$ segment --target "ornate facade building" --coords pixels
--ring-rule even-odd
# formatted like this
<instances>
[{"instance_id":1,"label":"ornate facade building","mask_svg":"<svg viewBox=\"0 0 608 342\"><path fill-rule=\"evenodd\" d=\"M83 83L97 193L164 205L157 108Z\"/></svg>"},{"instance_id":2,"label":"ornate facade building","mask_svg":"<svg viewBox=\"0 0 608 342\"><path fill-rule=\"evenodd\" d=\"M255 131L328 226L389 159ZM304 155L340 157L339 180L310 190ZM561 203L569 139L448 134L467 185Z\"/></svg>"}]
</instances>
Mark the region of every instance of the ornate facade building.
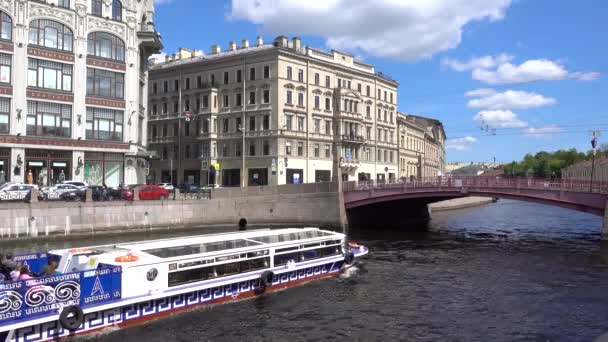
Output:
<instances>
[{"instance_id":1,"label":"ornate facade building","mask_svg":"<svg viewBox=\"0 0 608 342\"><path fill-rule=\"evenodd\" d=\"M153 0L48 0L44 1L0 0L0 175L4 172L4 180L24 182L30 179L41 186L52 185L63 179L87 181L92 184L104 184L117 187L120 183L144 183L147 167L146 136L147 70L147 57L162 48L160 37L155 30L153 20Z\"/></svg>"},{"instance_id":2,"label":"ornate facade building","mask_svg":"<svg viewBox=\"0 0 608 342\"><path fill-rule=\"evenodd\" d=\"M443 125L440 121L434 119L418 116L399 113L397 121L398 125L399 139L399 177L402 179L409 179L441 176L445 175L446 162L445 157L445 143L446 137Z\"/></svg>"},{"instance_id":3,"label":"ornate facade building","mask_svg":"<svg viewBox=\"0 0 608 342\"><path fill-rule=\"evenodd\" d=\"M302 45L301 39L279 36L270 44L264 44L260 37L254 45L243 39L241 46L231 41L224 53L216 44L208 55L183 49L150 67L148 142L159 158L151 162L151 178L156 182L219 184L223 186L268 185L330 181L336 174L339 166L343 180L395 180L398 175L397 116L397 82L376 71L373 66L355 61L353 56L336 51L327 52Z\"/></svg>"}]
</instances>

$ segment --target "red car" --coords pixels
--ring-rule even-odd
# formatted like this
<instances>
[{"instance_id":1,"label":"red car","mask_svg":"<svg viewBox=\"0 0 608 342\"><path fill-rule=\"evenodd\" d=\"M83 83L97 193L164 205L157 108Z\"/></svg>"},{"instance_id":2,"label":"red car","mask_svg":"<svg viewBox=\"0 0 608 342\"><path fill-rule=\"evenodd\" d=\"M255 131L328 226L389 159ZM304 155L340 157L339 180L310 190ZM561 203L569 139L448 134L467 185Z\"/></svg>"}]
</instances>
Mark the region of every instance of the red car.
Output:
<instances>
[{"instance_id":1,"label":"red car","mask_svg":"<svg viewBox=\"0 0 608 342\"><path fill-rule=\"evenodd\" d=\"M139 200L154 200L165 199L169 197L169 192L165 189L157 185L144 185L139 188Z\"/></svg>"}]
</instances>

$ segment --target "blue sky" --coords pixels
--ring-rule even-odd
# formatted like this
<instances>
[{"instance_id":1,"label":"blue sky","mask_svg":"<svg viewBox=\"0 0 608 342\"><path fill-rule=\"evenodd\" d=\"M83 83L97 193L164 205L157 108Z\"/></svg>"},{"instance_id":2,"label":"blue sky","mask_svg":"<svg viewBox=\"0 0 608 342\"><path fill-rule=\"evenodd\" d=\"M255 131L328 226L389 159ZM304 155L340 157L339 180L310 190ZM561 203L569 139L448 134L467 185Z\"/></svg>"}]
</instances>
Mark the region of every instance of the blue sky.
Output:
<instances>
[{"instance_id":1,"label":"blue sky","mask_svg":"<svg viewBox=\"0 0 608 342\"><path fill-rule=\"evenodd\" d=\"M238 0L228 1L212 0L156 0L156 26L162 35L166 53L173 53L180 47L199 49L208 52L211 45L220 44L224 50L231 39L239 43L244 38L254 41L257 35L262 35L267 43L280 34L301 36L305 45L349 51L399 81L399 111L438 118L444 123L449 139L447 157L449 161L508 161L521 158L525 153L564 148L590 149L589 129L607 130L599 141L608 142L608 43L606 45L608 1L598 0L569 1L563 0L412 0Z\"/></svg>"}]
</instances>

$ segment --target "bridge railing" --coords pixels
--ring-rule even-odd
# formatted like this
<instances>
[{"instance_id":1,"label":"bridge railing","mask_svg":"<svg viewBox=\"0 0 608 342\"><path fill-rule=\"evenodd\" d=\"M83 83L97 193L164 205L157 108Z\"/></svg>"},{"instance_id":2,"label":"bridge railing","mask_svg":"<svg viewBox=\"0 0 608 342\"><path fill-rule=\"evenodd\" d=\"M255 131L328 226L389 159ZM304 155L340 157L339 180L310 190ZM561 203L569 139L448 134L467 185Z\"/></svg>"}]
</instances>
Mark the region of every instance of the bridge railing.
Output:
<instances>
[{"instance_id":1,"label":"bridge railing","mask_svg":"<svg viewBox=\"0 0 608 342\"><path fill-rule=\"evenodd\" d=\"M598 193L608 194L608 182L597 181L593 182L577 180L528 178L502 178L474 176L467 177L435 177L388 181L351 181L342 183L344 192L355 191L364 191L372 189L389 189L394 188L409 189L414 192L417 189L443 189L447 190L465 188L493 188L516 189L526 189Z\"/></svg>"}]
</instances>

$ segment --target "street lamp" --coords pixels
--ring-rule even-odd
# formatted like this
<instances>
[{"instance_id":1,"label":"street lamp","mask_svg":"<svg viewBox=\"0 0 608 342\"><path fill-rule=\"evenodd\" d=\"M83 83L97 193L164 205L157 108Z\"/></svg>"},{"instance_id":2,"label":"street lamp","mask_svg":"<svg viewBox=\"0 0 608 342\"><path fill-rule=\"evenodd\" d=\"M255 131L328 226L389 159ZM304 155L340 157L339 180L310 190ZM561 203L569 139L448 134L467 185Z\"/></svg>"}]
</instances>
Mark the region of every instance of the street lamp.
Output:
<instances>
[{"instance_id":1,"label":"street lamp","mask_svg":"<svg viewBox=\"0 0 608 342\"><path fill-rule=\"evenodd\" d=\"M590 181L590 192L592 192L593 186L594 169L595 165L595 160L597 143L597 139L599 136L599 132L597 131L593 131L592 134L591 145L593 149L592 159L592 163Z\"/></svg>"}]
</instances>

